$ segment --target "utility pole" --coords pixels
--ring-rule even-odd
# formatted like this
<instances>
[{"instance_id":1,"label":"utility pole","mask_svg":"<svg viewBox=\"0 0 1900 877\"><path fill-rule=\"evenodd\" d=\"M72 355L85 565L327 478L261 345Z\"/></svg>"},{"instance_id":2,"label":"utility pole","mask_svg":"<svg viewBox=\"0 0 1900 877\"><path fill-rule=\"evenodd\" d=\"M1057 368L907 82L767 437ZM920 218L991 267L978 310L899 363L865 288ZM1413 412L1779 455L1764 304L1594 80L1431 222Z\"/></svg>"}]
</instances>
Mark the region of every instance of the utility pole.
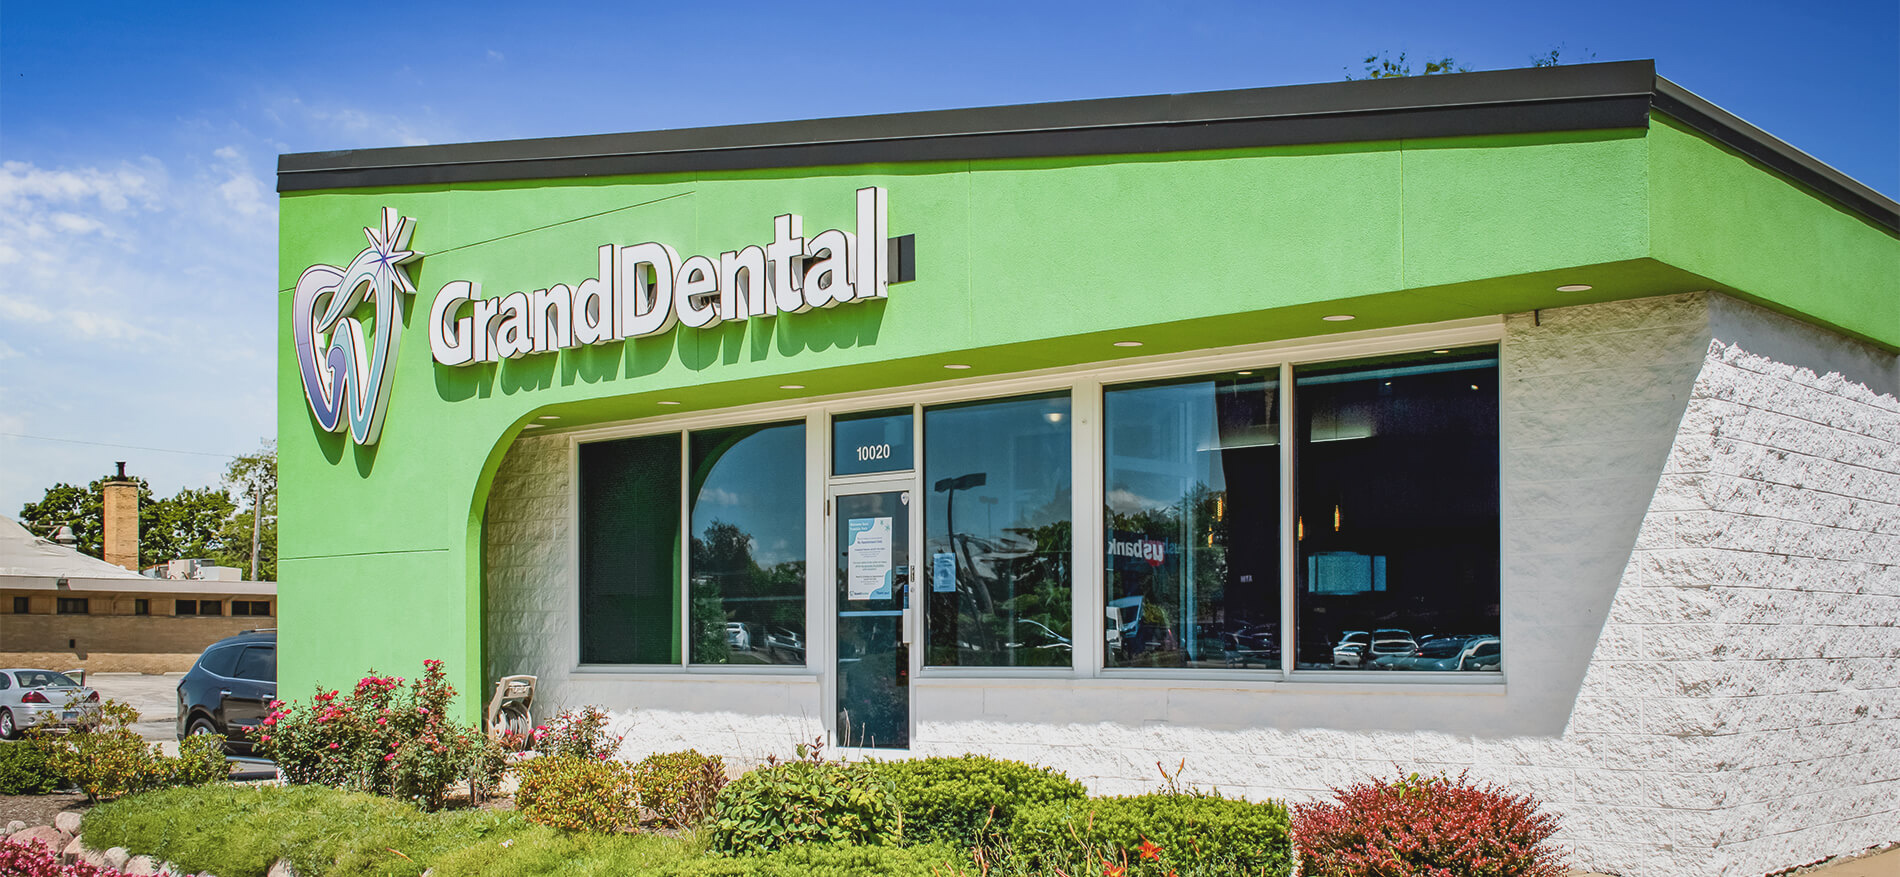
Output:
<instances>
[{"instance_id":1,"label":"utility pole","mask_svg":"<svg viewBox=\"0 0 1900 877\"><path fill-rule=\"evenodd\" d=\"M259 478L254 485L253 520L253 537L251 547L249 580L257 582L258 560L261 530L263 482Z\"/></svg>"}]
</instances>

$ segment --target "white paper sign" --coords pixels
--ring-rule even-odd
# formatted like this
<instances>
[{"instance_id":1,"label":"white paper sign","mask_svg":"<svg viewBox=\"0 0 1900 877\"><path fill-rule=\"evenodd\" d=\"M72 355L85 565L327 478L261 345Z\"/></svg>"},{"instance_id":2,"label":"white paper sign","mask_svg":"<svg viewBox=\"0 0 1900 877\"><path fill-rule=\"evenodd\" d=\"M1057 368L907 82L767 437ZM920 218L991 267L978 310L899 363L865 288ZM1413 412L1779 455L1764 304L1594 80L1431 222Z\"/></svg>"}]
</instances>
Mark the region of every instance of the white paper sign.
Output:
<instances>
[{"instance_id":1,"label":"white paper sign","mask_svg":"<svg viewBox=\"0 0 1900 877\"><path fill-rule=\"evenodd\" d=\"M847 523L848 546L847 579L847 598L851 600L889 599L892 595L893 570L892 553L893 518L889 517L851 518Z\"/></svg>"}]
</instances>

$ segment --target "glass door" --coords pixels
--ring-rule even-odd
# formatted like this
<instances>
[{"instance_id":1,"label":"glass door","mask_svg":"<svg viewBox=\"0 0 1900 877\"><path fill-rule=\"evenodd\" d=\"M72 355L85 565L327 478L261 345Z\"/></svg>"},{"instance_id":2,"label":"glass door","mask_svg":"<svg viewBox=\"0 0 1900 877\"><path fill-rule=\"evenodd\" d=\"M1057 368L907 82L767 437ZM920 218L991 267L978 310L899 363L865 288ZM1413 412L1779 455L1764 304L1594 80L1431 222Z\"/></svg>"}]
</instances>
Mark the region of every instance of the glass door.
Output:
<instances>
[{"instance_id":1,"label":"glass door","mask_svg":"<svg viewBox=\"0 0 1900 877\"><path fill-rule=\"evenodd\" d=\"M909 747L910 715L908 685L910 672L909 613L911 498L907 478L899 482L855 486L852 494L837 487L831 525L836 582L836 685L835 738L840 745L853 748L900 749Z\"/></svg>"}]
</instances>

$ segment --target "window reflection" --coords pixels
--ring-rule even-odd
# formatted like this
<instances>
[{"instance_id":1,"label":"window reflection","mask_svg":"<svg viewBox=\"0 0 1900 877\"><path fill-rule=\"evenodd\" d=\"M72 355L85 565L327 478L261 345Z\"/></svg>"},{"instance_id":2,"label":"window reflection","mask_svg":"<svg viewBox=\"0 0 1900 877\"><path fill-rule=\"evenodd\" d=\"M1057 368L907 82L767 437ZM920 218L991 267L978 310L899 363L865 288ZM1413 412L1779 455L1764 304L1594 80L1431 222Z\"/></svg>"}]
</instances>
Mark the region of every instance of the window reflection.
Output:
<instances>
[{"instance_id":1,"label":"window reflection","mask_svg":"<svg viewBox=\"0 0 1900 877\"><path fill-rule=\"evenodd\" d=\"M804 424L795 423L700 431L691 434L691 531L689 624L692 663L705 664L804 664L806 647L805 589Z\"/></svg>"},{"instance_id":2,"label":"window reflection","mask_svg":"<svg viewBox=\"0 0 1900 877\"><path fill-rule=\"evenodd\" d=\"M672 433L583 444L580 448L580 607L581 659L583 663L644 664L679 664L679 543L680 435Z\"/></svg>"},{"instance_id":3,"label":"window reflection","mask_svg":"<svg viewBox=\"0 0 1900 877\"><path fill-rule=\"evenodd\" d=\"M1496 349L1484 346L1295 368L1296 461L1298 669L1497 671L1501 665L1499 629L1498 398Z\"/></svg>"},{"instance_id":4,"label":"window reflection","mask_svg":"<svg viewBox=\"0 0 1900 877\"><path fill-rule=\"evenodd\" d=\"M1071 508L1070 398L1065 394L930 408L925 411L925 550L920 560L927 589L927 664L944 666L1068 666L1072 663Z\"/></svg>"},{"instance_id":5,"label":"window reflection","mask_svg":"<svg viewBox=\"0 0 1900 877\"><path fill-rule=\"evenodd\" d=\"M1115 667L1279 668L1279 602L1280 476L1276 378L1244 373L1116 387L1105 391L1105 664Z\"/></svg>"}]
</instances>

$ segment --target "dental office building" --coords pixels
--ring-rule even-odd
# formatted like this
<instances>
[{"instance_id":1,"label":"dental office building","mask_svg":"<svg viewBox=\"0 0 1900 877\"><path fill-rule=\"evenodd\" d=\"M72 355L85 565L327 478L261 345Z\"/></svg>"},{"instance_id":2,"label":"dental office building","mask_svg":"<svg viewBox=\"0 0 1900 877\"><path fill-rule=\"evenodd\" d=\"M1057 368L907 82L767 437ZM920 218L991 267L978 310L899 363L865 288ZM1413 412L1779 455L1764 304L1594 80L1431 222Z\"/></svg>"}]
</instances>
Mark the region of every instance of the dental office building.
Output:
<instances>
[{"instance_id":1,"label":"dental office building","mask_svg":"<svg viewBox=\"0 0 1900 877\"><path fill-rule=\"evenodd\" d=\"M1900 207L1632 61L1627 63L627 134L293 155L281 159L281 670L289 693L444 659L470 695L507 673L539 676L537 712L600 703L628 734L623 755L692 747L749 762L821 735L845 753L897 757L977 752L1056 766L1103 794L1147 791L1185 757L1184 780L1225 794L1303 800L1375 774L1460 770L1535 795L1560 818L1580 866L1628 875L1754 875L1900 839Z\"/></svg>"}]
</instances>

